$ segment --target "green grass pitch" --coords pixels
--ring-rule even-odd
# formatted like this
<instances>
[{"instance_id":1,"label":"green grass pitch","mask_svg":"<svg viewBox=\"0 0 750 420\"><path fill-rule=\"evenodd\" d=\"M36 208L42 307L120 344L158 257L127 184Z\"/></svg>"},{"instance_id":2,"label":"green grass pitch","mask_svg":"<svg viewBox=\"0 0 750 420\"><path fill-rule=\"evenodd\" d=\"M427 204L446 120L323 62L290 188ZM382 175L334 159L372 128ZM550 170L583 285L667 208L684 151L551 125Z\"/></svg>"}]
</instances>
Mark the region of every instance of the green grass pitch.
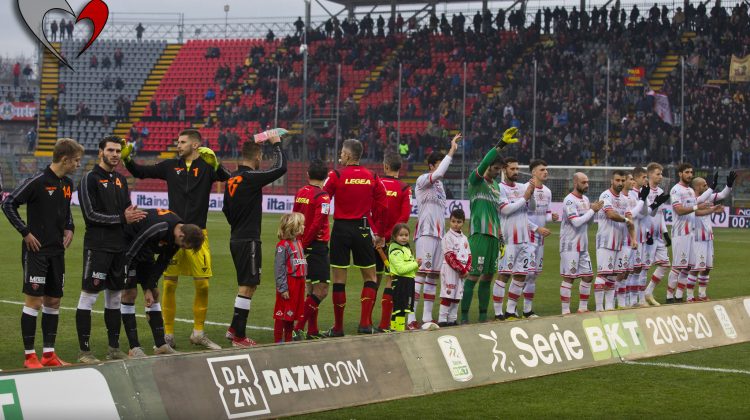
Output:
<instances>
[{"instance_id":1,"label":"green grass pitch","mask_svg":"<svg viewBox=\"0 0 750 420\"><path fill-rule=\"evenodd\" d=\"M607 414L617 417L694 417L720 414L726 418L742 417L750 411L750 375L635 365L615 365L527 380L454 392L430 396L322 413L319 418L370 418L386 414L428 416L437 415L443 418L475 417L490 418L504 416L539 418L555 416L570 417L600 417ZM0 223L0 321L4 326L4 337L0 342L0 370L21 368L23 355L19 321L22 301L21 236L3 219ZM207 331L210 337L223 346L229 346L223 335L231 318L236 286L235 273L229 250L229 228L222 214L215 212L209 214L208 228L213 260L214 277L211 281ZM750 295L750 285L742 260L748 256L750 237L744 230L716 229L715 269L712 273L709 294L713 299ZM263 215L263 280L252 302L248 336L263 344L272 343L272 311L275 297L272 270L279 215ZM750 343L658 358L649 361L750 371ZM557 241L558 224L552 226L553 235L547 240L544 272L537 281L535 311L541 315L558 314L560 310ZM73 244L66 254L67 280L62 307L76 308L81 284L83 221L76 207L74 213L77 229ZM78 351L75 323L75 311L63 309L56 348L63 360L74 361ZM350 270L346 316L346 331L353 334L359 319L359 297L362 282L359 273ZM193 289L190 277L180 278L177 294L177 319L192 320ZM94 313L91 342L94 353L103 358L107 346L103 315ZM192 322L176 322L176 338L179 351L199 350L187 341L192 328ZM327 329L333 321L331 298L322 303L319 319L321 329ZM144 318L138 318L141 341L148 353L152 343L150 332ZM657 290L656 297L663 301L665 288L662 284ZM40 326L37 328L37 349L41 350ZM99 298L94 310L103 310L103 299ZM377 303L373 318L377 321L381 312ZM139 296L138 313L143 314L142 300ZM121 348L127 348L126 339L122 333ZM577 287L573 293L574 307L577 303ZM589 228L592 239L596 228Z\"/></svg>"}]
</instances>

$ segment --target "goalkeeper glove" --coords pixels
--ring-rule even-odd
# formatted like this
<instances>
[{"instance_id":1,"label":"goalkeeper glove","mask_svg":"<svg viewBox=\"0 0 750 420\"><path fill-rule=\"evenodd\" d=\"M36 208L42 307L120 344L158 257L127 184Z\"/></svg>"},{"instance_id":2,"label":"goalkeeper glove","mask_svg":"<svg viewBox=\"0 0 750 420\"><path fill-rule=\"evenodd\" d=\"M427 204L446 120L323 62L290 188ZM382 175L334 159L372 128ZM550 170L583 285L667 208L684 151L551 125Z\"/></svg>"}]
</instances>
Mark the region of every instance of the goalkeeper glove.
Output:
<instances>
[{"instance_id":1,"label":"goalkeeper glove","mask_svg":"<svg viewBox=\"0 0 750 420\"><path fill-rule=\"evenodd\" d=\"M517 143L519 140L517 136L518 130L515 126L505 130L505 131L501 140L497 143L495 147L499 149L503 148L509 144Z\"/></svg>"},{"instance_id":2,"label":"goalkeeper glove","mask_svg":"<svg viewBox=\"0 0 750 420\"><path fill-rule=\"evenodd\" d=\"M648 185L644 185L641 189L639 193L639 199L642 201L646 201L650 192L650 188Z\"/></svg>"},{"instance_id":3,"label":"goalkeeper glove","mask_svg":"<svg viewBox=\"0 0 750 420\"><path fill-rule=\"evenodd\" d=\"M200 156L206 163L214 168L214 170L218 170L219 164L218 159L215 154L210 148L206 147L199 147L198 152Z\"/></svg>"},{"instance_id":4,"label":"goalkeeper glove","mask_svg":"<svg viewBox=\"0 0 750 420\"><path fill-rule=\"evenodd\" d=\"M663 237L665 244L667 247L671 247L672 243L671 238L668 232L664 232Z\"/></svg>"},{"instance_id":5,"label":"goalkeeper glove","mask_svg":"<svg viewBox=\"0 0 750 420\"><path fill-rule=\"evenodd\" d=\"M121 152L121 160L126 163L128 163L132 161L132 155L134 148L133 144L132 143L128 143L125 139L120 139L120 143L122 147Z\"/></svg>"},{"instance_id":6,"label":"goalkeeper glove","mask_svg":"<svg viewBox=\"0 0 750 420\"><path fill-rule=\"evenodd\" d=\"M726 182L726 186L730 188L732 188L737 176L736 172L732 170L727 177Z\"/></svg>"},{"instance_id":7,"label":"goalkeeper glove","mask_svg":"<svg viewBox=\"0 0 750 420\"><path fill-rule=\"evenodd\" d=\"M718 178L719 174L717 170L713 175L712 181L710 185L709 183L709 187L715 192L718 184Z\"/></svg>"},{"instance_id":8,"label":"goalkeeper glove","mask_svg":"<svg viewBox=\"0 0 750 420\"><path fill-rule=\"evenodd\" d=\"M646 244L649 245L653 245L654 243L652 234L647 232L647 239Z\"/></svg>"},{"instance_id":9,"label":"goalkeeper glove","mask_svg":"<svg viewBox=\"0 0 750 420\"><path fill-rule=\"evenodd\" d=\"M505 249L506 245L505 244L504 237L501 235L499 238L499 254L500 258L504 257L505 253Z\"/></svg>"}]
</instances>

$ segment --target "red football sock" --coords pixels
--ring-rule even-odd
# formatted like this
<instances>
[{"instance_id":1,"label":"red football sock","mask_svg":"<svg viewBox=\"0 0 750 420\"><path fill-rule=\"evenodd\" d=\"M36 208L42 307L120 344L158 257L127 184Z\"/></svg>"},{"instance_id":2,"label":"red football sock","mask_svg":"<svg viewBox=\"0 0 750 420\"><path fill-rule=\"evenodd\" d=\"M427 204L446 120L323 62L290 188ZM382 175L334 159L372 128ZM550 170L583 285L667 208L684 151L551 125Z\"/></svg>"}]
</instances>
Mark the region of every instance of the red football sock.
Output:
<instances>
[{"instance_id":1,"label":"red football sock","mask_svg":"<svg viewBox=\"0 0 750 420\"><path fill-rule=\"evenodd\" d=\"M305 302L302 314L299 315L296 321L294 326L294 330L304 330L306 324L308 319L307 301L310 299L310 295L308 295Z\"/></svg>"},{"instance_id":2,"label":"red football sock","mask_svg":"<svg viewBox=\"0 0 750 420\"><path fill-rule=\"evenodd\" d=\"M359 326L362 327L367 327L372 325L372 314L375 303L375 300L377 296L377 283L369 281L366 281L361 294L361 316Z\"/></svg>"},{"instance_id":3,"label":"red football sock","mask_svg":"<svg viewBox=\"0 0 750 420\"><path fill-rule=\"evenodd\" d=\"M344 312L346 304L346 299L345 284L333 284L333 290L332 299L334 307L334 324L333 329L338 332L343 332L344 328L343 324L344 322Z\"/></svg>"},{"instance_id":4,"label":"red football sock","mask_svg":"<svg viewBox=\"0 0 750 420\"><path fill-rule=\"evenodd\" d=\"M288 343L292 341L293 323L293 321L284 321L284 327L283 325L284 331L284 342Z\"/></svg>"},{"instance_id":5,"label":"red football sock","mask_svg":"<svg viewBox=\"0 0 750 420\"><path fill-rule=\"evenodd\" d=\"M278 343L282 342L283 333L284 325L283 321L275 318L274 323L274 343Z\"/></svg>"},{"instance_id":6,"label":"red football sock","mask_svg":"<svg viewBox=\"0 0 750 420\"><path fill-rule=\"evenodd\" d=\"M317 318L319 302L320 302L318 298L313 295L309 295L306 300L304 306L304 314L303 318L307 320L308 329L308 333L314 334L318 334ZM304 329L304 323L300 326L299 321L295 329Z\"/></svg>"},{"instance_id":7,"label":"red football sock","mask_svg":"<svg viewBox=\"0 0 750 420\"><path fill-rule=\"evenodd\" d=\"M380 329L390 329L390 325L391 317L393 309L393 292L392 288L385 288L382 296L381 303L382 310L381 311L381 318L379 326Z\"/></svg>"}]
</instances>

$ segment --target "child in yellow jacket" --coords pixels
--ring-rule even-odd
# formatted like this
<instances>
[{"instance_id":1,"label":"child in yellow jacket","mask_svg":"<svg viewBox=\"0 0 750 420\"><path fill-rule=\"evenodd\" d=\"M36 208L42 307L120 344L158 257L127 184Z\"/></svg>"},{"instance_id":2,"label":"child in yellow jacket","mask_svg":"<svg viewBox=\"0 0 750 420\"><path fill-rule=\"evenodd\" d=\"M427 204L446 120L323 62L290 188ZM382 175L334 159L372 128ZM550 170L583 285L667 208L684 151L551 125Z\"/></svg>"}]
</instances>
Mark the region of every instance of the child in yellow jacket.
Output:
<instances>
[{"instance_id":1,"label":"child in yellow jacket","mask_svg":"<svg viewBox=\"0 0 750 420\"><path fill-rule=\"evenodd\" d=\"M420 259L415 259L409 245L410 230L407 224L400 223L395 225L391 235L392 241L389 247L388 256L390 268L390 273L393 279L393 311L391 319L391 330L398 331L405 331L407 315L414 312L414 298L415 286L414 281L417 270L421 263Z\"/></svg>"}]
</instances>

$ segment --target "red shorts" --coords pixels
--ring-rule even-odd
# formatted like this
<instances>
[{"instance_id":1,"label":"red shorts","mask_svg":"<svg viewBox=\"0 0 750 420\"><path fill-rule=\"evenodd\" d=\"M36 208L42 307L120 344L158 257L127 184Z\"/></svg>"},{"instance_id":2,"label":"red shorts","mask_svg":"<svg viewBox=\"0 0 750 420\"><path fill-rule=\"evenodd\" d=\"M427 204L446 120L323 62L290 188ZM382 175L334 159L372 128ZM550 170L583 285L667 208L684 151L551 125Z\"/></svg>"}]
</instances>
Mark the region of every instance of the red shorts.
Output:
<instances>
[{"instance_id":1,"label":"red shorts","mask_svg":"<svg viewBox=\"0 0 750 420\"><path fill-rule=\"evenodd\" d=\"M289 276L287 279L289 291L289 299L284 299L278 291L276 293L276 299L274 311L274 319L277 319L285 321L294 321L303 314L303 308L305 296L305 278Z\"/></svg>"}]
</instances>

